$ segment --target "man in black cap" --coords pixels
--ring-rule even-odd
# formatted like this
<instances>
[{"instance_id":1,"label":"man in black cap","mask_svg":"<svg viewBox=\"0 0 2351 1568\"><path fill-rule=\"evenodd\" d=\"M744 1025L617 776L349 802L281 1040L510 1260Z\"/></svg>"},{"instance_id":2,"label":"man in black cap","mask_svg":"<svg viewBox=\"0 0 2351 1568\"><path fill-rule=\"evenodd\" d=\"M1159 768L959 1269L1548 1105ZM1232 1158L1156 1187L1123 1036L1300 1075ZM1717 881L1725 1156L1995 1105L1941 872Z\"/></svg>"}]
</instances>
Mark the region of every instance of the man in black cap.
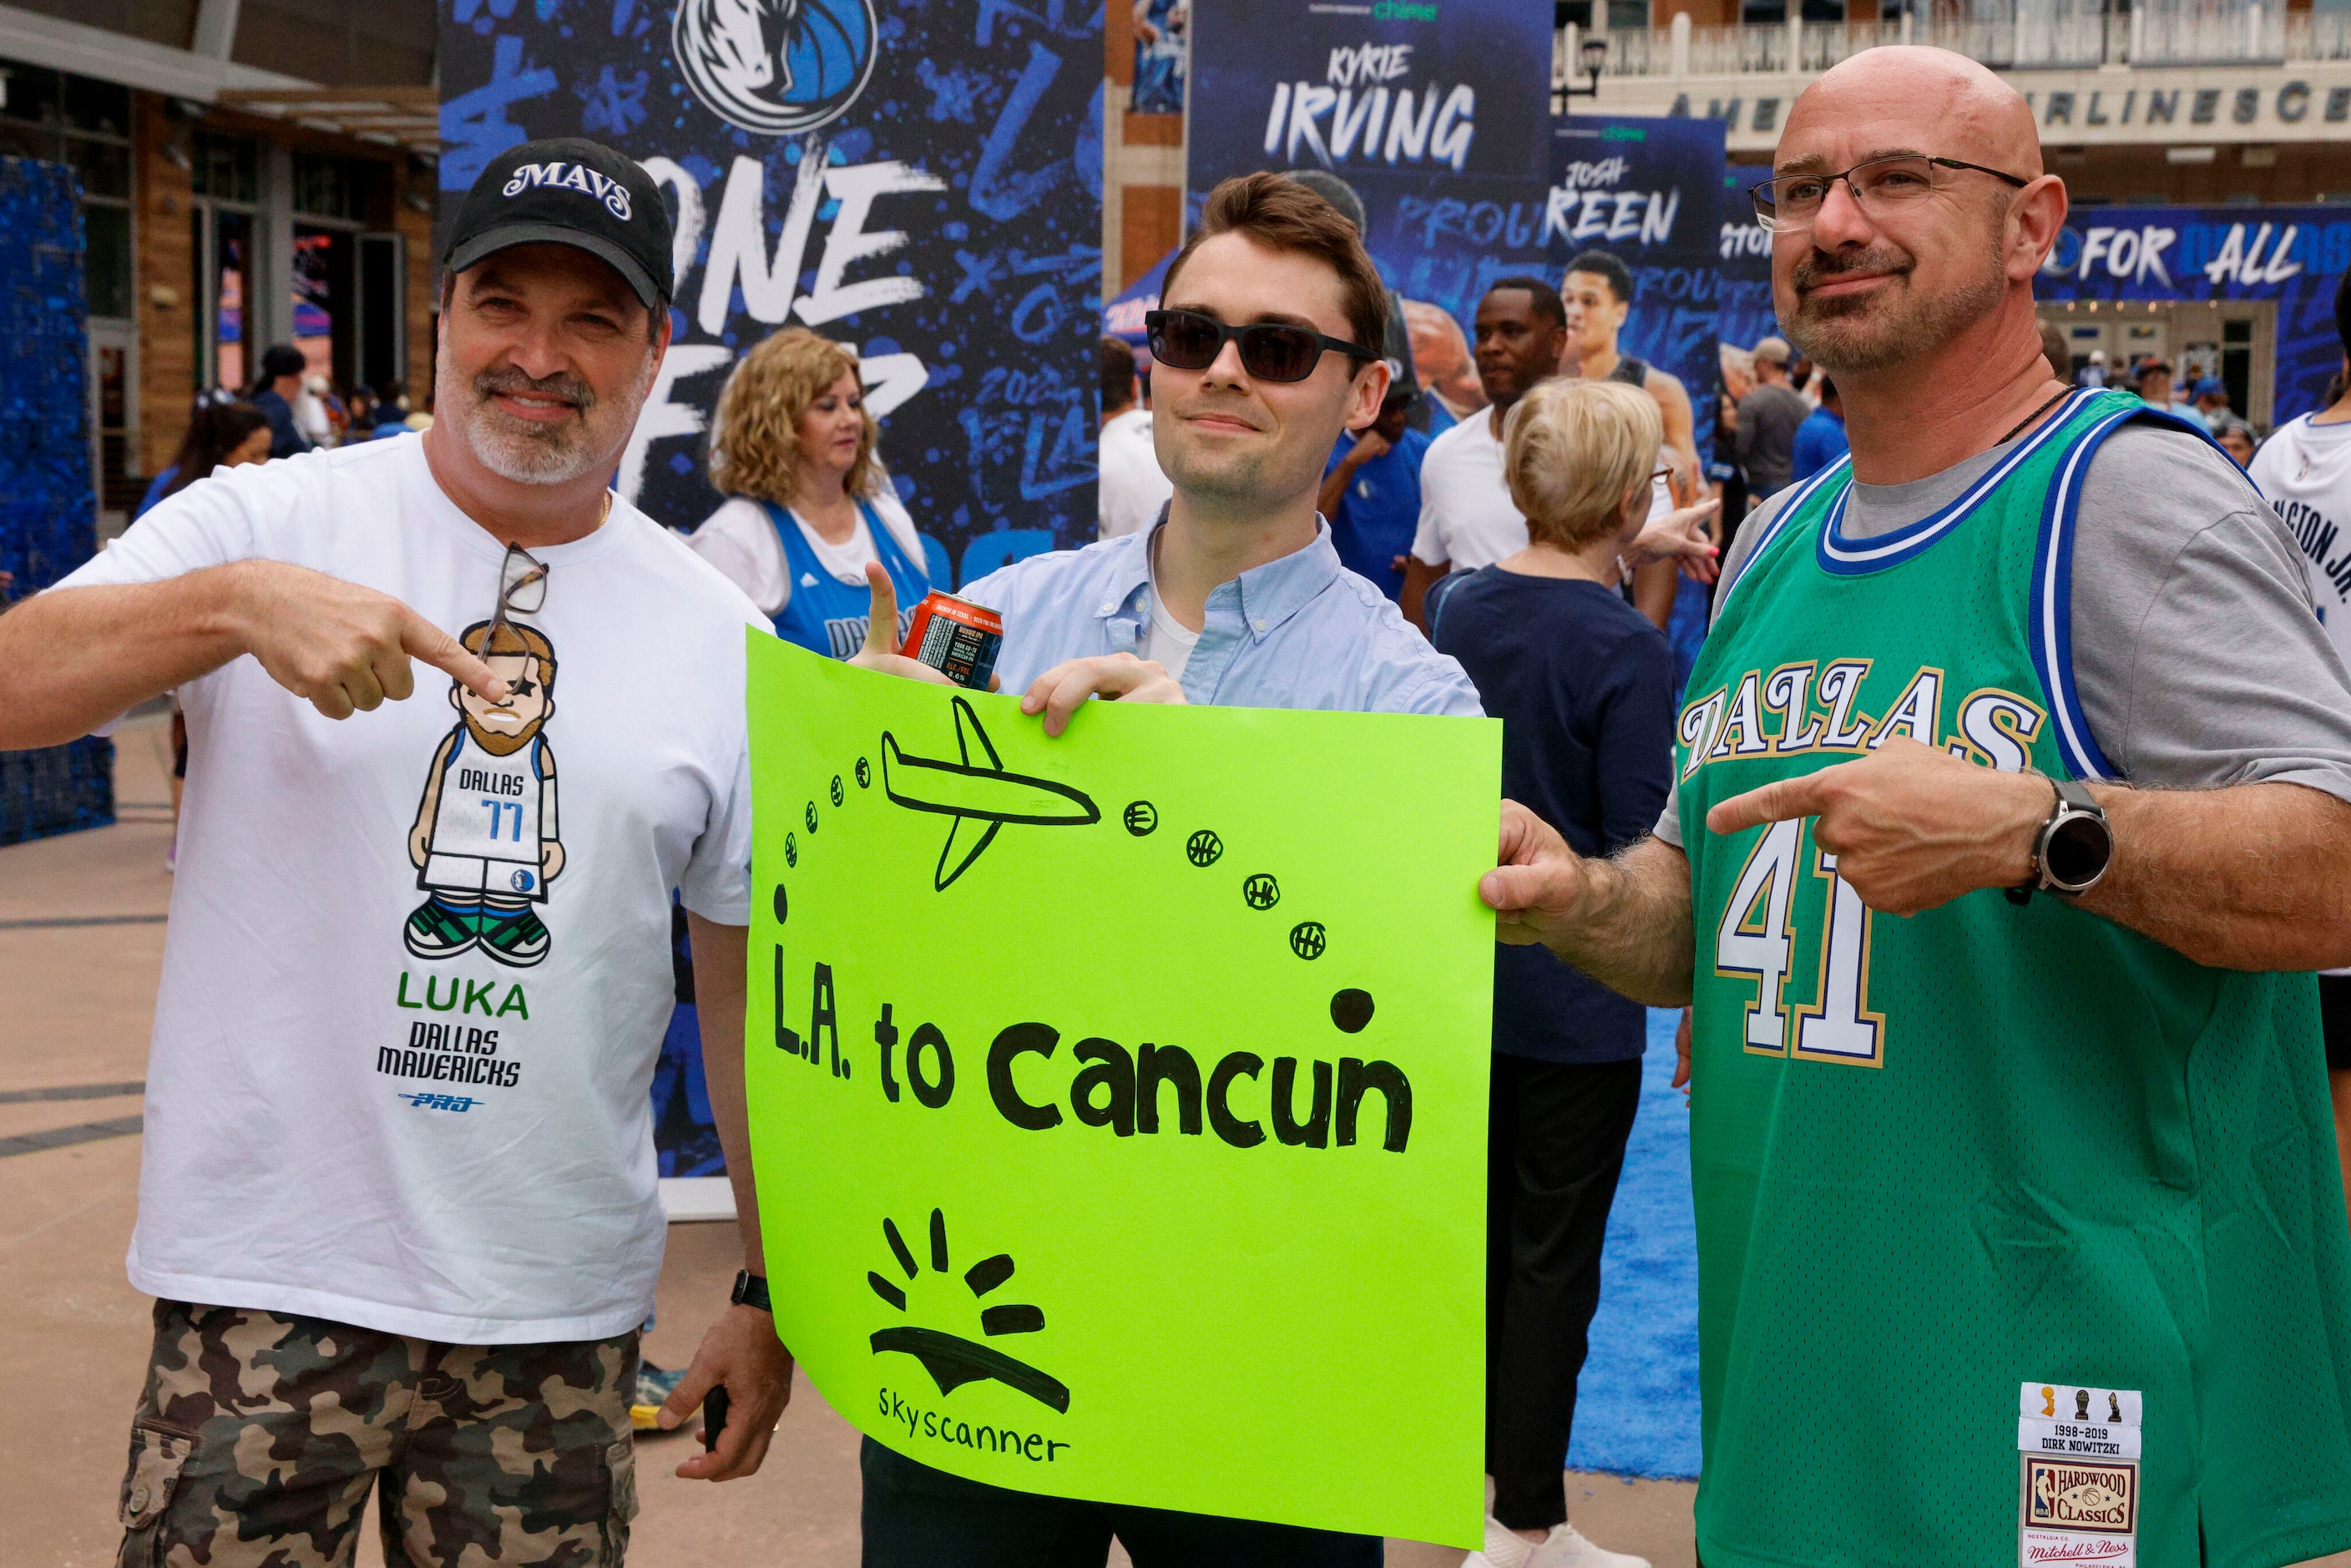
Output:
<instances>
[{"instance_id":1,"label":"man in black cap","mask_svg":"<svg viewBox=\"0 0 2351 1568\"><path fill-rule=\"evenodd\" d=\"M675 996L667 937L673 889L687 910L720 1127L739 1126L749 809L744 711L744 628L767 624L747 598L607 486L669 340L672 223L637 164L590 141L518 146L488 165L455 215L439 329L436 424L421 440L357 444L204 478L155 508L115 549L0 620L0 748L47 745L88 731L164 688L178 687L193 740L177 883L156 1012L131 1280L157 1299L154 1344L122 1488L123 1562L348 1562L368 1491L379 1488L390 1562L618 1564L636 1506L630 1407L664 1238L646 1089ZM767 1301L747 1151L727 1132L747 1266L662 1420L673 1426L721 1383L734 1407L716 1448L679 1470L718 1480L757 1469L790 1385Z\"/></svg>"},{"instance_id":2,"label":"man in black cap","mask_svg":"<svg viewBox=\"0 0 2351 1568\"><path fill-rule=\"evenodd\" d=\"M273 459L289 457L312 449L314 443L298 427L292 406L299 392L308 361L298 348L281 344L269 347L260 358L260 373L250 401L266 418L273 437L269 455Z\"/></svg>"}]
</instances>

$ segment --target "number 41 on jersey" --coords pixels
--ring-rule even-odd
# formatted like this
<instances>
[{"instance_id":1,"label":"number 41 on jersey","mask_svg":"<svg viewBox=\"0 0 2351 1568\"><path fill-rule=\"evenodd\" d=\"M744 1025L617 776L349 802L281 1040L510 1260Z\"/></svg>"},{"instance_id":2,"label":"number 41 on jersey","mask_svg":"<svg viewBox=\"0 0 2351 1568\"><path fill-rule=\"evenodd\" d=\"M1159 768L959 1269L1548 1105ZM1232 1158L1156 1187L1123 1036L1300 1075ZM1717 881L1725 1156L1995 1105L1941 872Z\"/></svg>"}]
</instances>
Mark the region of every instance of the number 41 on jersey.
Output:
<instances>
[{"instance_id":1,"label":"number 41 on jersey","mask_svg":"<svg viewBox=\"0 0 2351 1568\"><path fill-rule=\"evenodd\" d=\"M1749 1052L1870 1066L1883 1066L1884 1017L1868 1011L1868 977L1873 914L1837 873L1835 855L1815 849L1807 869L1804 852L1810 845L1806 821L1783 821L1768 826L1740 872L1717 932L1716 972L1724 977L1750 977L1757 983L1757 998L1745 1009L1742 1043ZM1818 982L1812 1003L1788 1007L1783 996L1795 943L1792 910L1801 874L1806 870L1828 883Z\"/></svg>"}]
</instances>

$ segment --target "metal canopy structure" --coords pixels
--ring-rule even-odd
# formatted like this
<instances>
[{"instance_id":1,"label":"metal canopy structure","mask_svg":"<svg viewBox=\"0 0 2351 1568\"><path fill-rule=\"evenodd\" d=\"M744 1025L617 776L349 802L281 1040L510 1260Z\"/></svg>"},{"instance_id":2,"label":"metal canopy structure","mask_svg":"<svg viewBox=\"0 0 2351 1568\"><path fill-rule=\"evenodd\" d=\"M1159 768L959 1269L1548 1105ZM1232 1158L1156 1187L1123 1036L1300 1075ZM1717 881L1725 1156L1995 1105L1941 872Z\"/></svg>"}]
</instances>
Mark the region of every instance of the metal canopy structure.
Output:
<instances>
[{"instance_id":1,"label":"metal canopy structure","mask_svg":"<svg viewBox=\"0 0 2351 1568\"><path fill-rule=\"evenodd\" d=\"M440 151L439 90L430 85L358 88L224 89L214 99L219 107L268 118L285 120L306 128L406 150L431 158Z\"/></svg>"}]
</instances>

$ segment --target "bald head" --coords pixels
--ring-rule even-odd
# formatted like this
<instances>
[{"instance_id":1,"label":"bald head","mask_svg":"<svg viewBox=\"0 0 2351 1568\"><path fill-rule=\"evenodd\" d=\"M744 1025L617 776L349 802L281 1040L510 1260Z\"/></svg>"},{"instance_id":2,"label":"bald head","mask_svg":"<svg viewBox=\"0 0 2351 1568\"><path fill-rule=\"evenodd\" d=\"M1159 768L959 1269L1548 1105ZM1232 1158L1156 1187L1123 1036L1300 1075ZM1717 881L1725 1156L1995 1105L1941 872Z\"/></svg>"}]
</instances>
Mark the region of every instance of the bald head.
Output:
<instances>
[{"instance_id":1,"label":"bald head","mask_svg":"<svg viewBox=\"0 0 2351 1568\"><path fill-rule=\"evenodd\" d=\"M1825 72L1799 97L1775 152L1774 174L1789 202L1783 220L1772 224L1774 302L1785 336L1845 384L1852 376L1924 373L1945 354L2038 359L2038 335L2032 310L2032 281L2064 221L2063 182L2044 173L2031 110L2020 94L1980 64L1940 48L1900 47L1868 49ZM1847 385L1848 398L1868 395L1865 380Z\"/></svg>"},{"instance_id":2,"label":"bald head","mask_svg":"<svg viewBox=\"0 0 2351 1568\"><path fill-rule=\"evenodd\" d=\"M1837 141L1867 148L1858 158L1882 152L1916 152L1985 164L2030 179L2043 173L2039 139L2030 107L2022 96L1986 67L1958 53L1928 47L1883 47L1850 57L1819 77L1799 96L1788 119L1774 162L1777 172L1787 172L1791 157L1803 159L1826 129L1834 128Z\"/></svg>"}]
</instances>

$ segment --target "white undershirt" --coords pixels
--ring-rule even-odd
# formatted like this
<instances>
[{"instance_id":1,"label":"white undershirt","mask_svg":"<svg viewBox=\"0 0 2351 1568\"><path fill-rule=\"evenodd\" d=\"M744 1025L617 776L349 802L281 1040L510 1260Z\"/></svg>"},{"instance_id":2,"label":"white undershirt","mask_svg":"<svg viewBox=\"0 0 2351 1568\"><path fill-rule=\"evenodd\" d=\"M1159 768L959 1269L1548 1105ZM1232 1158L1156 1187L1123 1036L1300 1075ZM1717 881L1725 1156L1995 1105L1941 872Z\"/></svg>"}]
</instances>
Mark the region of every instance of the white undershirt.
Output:
<instances>
[{"instance_id":1,"label":"white undershirt","mask_svg":"<svg viewBox=\"0 0 2351 1568\"><path fill-rule=\"evenodd\" d=\"M1141 652L1142 658L1161 664L1179 683L1201 632L1184 628L1166 610L1154 585L1148 591L1149 619Z\"/></svg>"}]
</instances>

